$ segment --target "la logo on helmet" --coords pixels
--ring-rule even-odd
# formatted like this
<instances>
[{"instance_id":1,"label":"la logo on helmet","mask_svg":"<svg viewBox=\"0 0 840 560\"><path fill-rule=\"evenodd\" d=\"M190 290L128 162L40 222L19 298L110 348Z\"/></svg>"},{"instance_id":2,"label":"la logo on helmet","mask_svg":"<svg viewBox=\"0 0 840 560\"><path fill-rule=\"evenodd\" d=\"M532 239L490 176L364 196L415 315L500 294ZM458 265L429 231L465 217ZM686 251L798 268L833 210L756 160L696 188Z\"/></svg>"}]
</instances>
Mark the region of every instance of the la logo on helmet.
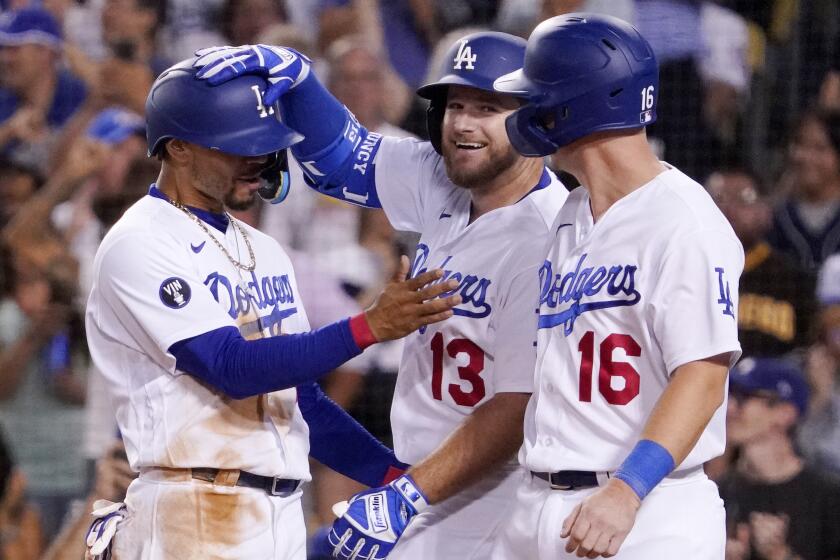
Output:
<instances>
[{"instance_id":1,"label":"la logo on helmet","mask_svg":"<svg viewBox=\"0 0 840 560\"><path fill-rule=\"evenodd\" d=\"M462 40L460 43L459 49L454 59L454 64L453 69L458 70L462 70L462 64L466 63L465 69L470 70L474 70L474 64L477 59L477 55L473 54L467 40Z\"/></svg>"},{"instance_id":2,"label":"la logo on helmet","mask_svg":"<svg viewBox=\"0 0 840 560\"><path fill-rule=\"evenodd\" d=\"M265 118L269 116L274 114L274 107L265 107L263 100L263 93L260 89L258 85L253 85L250 89L254 92L257 99L257 110L259 113L260 118Z\"/></svg>"}]
</instances>

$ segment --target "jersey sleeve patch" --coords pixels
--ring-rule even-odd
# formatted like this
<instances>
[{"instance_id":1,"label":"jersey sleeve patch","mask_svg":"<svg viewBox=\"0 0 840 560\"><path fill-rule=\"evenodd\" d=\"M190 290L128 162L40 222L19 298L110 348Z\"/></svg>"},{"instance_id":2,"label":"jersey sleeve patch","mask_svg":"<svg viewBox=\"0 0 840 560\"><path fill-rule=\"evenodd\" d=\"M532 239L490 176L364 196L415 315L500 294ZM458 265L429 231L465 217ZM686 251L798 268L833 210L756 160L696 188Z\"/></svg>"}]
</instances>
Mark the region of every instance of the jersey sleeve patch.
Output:
<instances>
[{"instance_id":1,"label":"jersey sleeve patch","mask_svg":"<svg viewBox=\"0 0 840 560\"><path fill-rule=\"evenodd\" d=\"M184 279L177 277L170 277L162 282L159 289L159 296L162 303L168 307L174 309L179 309L184 307L189 303L192 294L190 286Z\"/></svg>"}]
</instances>

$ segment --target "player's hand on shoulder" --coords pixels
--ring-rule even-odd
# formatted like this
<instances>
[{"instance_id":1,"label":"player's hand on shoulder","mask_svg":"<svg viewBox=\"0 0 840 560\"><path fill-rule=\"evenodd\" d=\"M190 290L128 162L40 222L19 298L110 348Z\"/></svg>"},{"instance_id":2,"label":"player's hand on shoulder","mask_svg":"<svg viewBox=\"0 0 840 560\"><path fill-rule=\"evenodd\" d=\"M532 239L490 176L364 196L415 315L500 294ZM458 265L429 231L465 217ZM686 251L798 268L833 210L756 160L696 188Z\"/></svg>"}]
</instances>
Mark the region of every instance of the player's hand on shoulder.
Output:
<instances>
[{"instance_id":1,"label":"player's hand on shoulder","mask_svg":"<svg viewBox=\"0 0 840 560\"><path fill-rule=\"evenodd\" d=\"M457 280L438 282L442 277L444 271L436 269L419 274L413 278L408 278L409 262L407 256L402 256L398 270L371 307L365 313L367 321L373 334L378 341L391 340L403 337L423 326L445 320L453 315L452 308L461 302L460 294L445 295L457 289L459 284Z\"/></svg>"},{"instance_id":2,"label":"player's hand on shoulder","mask_svg":"<svg viewBox=\"0 0 840 560\"><path fill-rule=\"evenodd\" d=\"M568 539L565 549L568 553L576 552L579 557L596 558L600 556L607 558L614 556L634 525L636 515L641 503L635 492L623 481L612 478L609 482L577 505L569 516L564 520L560 536Z\"/></svg>"},{"instance_id":3,"label":"player's hand on shoulder","mask_svg":"<svg viewBox=\"0 0 840 560\"><path fill-rule=\"evenodd\" d=\"M427 500L410 475L404 474L386 486L365 491L355 495L347 502L341 502L332 507L338 518L327 535L327 542L333 558L380 560L386 558L397 542L412 518L428 506Z\"/></svg>"},{"instance_id":4,"label":"player's hand on shoulder","mask_svg":"<svg viewBox=\"0 0 840 560\"><path fill-rule=\"evenodd\" d=\"M252 74L265 77L270 85L264 96L264 104L271 105L277 101L283 93L297 86L309 75L311 62L309 58L295 50L287 47L258 44L254 45L212 47L196 51L197 60L192 65L199 69L195 77L208 80L214 86L242 75Z\"/></svg>"}]
</instances>

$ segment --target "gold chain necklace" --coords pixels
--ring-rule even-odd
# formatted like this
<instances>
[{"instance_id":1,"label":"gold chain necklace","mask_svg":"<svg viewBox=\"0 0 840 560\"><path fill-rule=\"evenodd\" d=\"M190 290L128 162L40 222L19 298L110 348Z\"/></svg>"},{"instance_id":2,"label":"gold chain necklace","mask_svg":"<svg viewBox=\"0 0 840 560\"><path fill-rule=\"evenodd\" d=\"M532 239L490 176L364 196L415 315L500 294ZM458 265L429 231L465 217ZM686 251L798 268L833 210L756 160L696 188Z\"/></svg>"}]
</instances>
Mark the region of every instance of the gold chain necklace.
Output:
<instances>
[{"instance_id":1,"label":"gold chain necklace","mask_svg":"<svg viewBox=\"0 0 840 560\"><path fill-rule=\"evenodd\" d=\"M222 244L210 231L199 218L184 205L179 202L170 199L171 204L182 211L196 223L211 239L215 244L235 267L248 272L252 272L255 268L256 263L255 254L246 233L243 229L229 214L225 213L230 222L243 238L249 254L250 264L244 265L233 258L226 248Z\"/></svg>"}]
</instances>

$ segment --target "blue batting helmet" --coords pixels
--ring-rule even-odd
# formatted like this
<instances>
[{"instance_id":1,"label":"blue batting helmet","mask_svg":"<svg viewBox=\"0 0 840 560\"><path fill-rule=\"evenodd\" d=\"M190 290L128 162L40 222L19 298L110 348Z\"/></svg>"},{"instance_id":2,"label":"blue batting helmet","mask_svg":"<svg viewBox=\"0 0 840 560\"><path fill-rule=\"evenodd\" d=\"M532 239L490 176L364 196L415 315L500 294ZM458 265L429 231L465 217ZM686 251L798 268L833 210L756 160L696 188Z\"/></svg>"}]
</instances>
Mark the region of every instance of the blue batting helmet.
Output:
<instances>
[{"instance_id":1,"label":"blue batting helmet","mask_svg":"<svg viewBox=\"0 0 840 560\"><path fill-rule=\"evenodd\" d=\"M496 79L521 67L525 56L526 41L519 37L499 32L477 32L462 37L452 45L444 57L438 80L423 86L417 90L417 94L431 101L427 113L427 128L430 139L436 151L441 152L441 127L446 104L448 86L453 85L467 86L487 91L494 91L493 84Z\"/></svg>"},{"instance_id":2,"label":"blue batting helmet","mask_svg":"<svg viewBox=\"0 0 840 560\"><path fill-rule=\"evenodd\" d=\"M260 195L277 203L283 199L289 188L287 159L285 149L303 139L303 135L282 123L278 106L264 106L263 95L268 85L264 77L244 75L214 87L205 80L196 79L193 58L182 61L166 70L154 82L147 97L145 111L148 152L150 156L158 154L169 139L180 139L210 149L234 155L249 157L270 155L269 163L261 175L263 185Z\"/></svg>"},{"instance_id":3,"label":"blue batting helmet","mask_svg":"<svg viewBox=\"0 0 840 560\"><path fill-rule=\"evenodd\" d=\"M599 14L574 13L548 19L535 28L528 40L523 68L499 79L494 84L497 91L525 96L529 102L507 118L506 127L511 142L515 149L525 156L545 156L586 135L601 131L640 128L656 121L656 102L658 91L658 68L653 50L636 28L621 19Z\"/></svg>"}]
</instances>

